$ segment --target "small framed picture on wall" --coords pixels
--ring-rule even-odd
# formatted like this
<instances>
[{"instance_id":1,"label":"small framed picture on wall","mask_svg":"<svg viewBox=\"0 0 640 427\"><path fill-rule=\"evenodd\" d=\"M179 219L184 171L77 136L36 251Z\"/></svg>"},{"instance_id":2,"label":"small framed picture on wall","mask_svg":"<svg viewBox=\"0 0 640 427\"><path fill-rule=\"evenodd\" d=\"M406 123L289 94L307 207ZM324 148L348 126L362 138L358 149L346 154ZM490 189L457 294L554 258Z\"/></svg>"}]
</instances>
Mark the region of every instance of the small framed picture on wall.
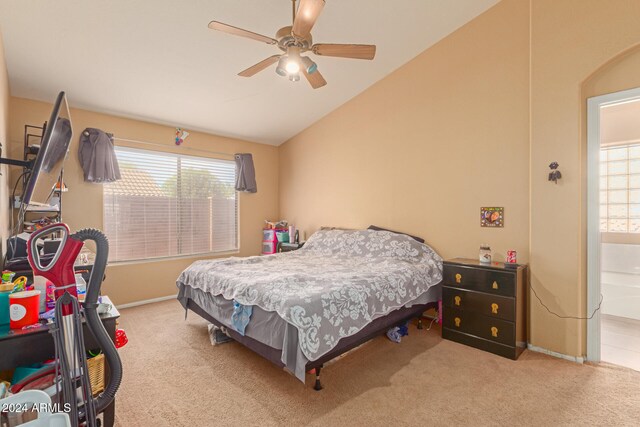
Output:
<instances>
[{"instance_id":1,"label":"small framed picture on wall","mask_svg":"<svg viewBox=\"0 0 640 427\"><path fill-rule=\"evenodd\" d=\"M504 227L504 207L481 207L481 227Z\"/></svg>"}]
</instances>

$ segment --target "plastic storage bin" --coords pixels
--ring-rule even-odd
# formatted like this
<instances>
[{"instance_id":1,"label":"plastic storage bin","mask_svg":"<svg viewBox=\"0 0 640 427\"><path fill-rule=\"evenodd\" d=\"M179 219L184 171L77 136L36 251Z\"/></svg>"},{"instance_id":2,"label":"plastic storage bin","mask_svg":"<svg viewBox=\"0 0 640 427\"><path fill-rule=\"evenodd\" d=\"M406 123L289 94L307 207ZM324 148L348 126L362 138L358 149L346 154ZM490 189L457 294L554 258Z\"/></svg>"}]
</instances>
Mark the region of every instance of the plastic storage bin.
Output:
<instances>
[{"instance_id":1,"label":"plastic storage bin","mask_svg":"<svg viewBox=\"0 0 640 427\"><path fill-rule=\"evenodd\" d=\"M274 229L265 229L267 230L263 230L263 237L262 241L267 242L267 241L272 242L277 240L276 235L276 230Z\"/></svg>"},{"instance_id":2,"label":"plastic storage bin","mask_svg":"<svg viewBox=\"0 0 640 427\"><path fill-rule=\"evenodd\" d=\"M264 255L273 254L277 252L277 241L263 241L262 244L262 254Z\"/></svg>"},{"instance_id":3,"label":"plastic storage bin","mask_svg":"<svg viewBox=\"0 0 640 427\"><path fill-rule=\"evenodd\" d=\"M9 304L9 296L13 288L13 284L0 284L0 326L4 326L9 325L10 321Z\"/></svg>"},{"instance_id":4,"label":"plastic storage bin","mask_svg":"<svg viewBox=\"0 0 640 427\"><path fill-rule=\"evenodd\" d=\"M262 254L264 255L273 254L277 252L277 247L279 242L288 242L289 238L288 229L284 228L280 228L276 229L263 229Z\"/></svg>"},{"instance_id":5,"label":"plastic storage bin","mask_svg":"<svg viewBox=\"0 0 640 427\"><path fill-rule=\"evenodd\" d=\"M289 235L288 231L277 231L276 234L277 242L282 243L289 243Z\"/></svg>"}]
</instances>

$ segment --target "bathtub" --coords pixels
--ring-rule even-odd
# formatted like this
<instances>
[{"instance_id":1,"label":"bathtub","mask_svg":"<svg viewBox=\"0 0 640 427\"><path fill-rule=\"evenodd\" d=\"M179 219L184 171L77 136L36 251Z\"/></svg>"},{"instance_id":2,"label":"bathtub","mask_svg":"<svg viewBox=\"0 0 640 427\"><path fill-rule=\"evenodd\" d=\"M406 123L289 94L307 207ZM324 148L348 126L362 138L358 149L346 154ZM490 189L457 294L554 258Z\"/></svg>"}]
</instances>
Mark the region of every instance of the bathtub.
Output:
<instances>
[{"instance_id":1,"label":"bathtub","mask_svg":"<svg viewBox=\"0 0 640 427\"><path fill-rule=\"evenodd\" d=\"M603 243L601 247L601 291L603 296L602 313L617 316L640 320L640 245L627 244Z\"/></svg>"}]
</instances>

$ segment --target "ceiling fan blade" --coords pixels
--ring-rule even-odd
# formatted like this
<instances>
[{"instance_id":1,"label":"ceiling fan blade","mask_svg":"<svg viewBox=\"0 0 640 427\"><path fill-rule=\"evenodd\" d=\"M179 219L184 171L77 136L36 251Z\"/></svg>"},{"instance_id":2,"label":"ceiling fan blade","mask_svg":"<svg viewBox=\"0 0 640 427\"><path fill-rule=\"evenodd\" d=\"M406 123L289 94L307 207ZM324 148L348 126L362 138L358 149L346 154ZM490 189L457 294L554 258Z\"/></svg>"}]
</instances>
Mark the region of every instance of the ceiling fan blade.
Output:
<instances>
[{"instance_id":1,"label":"ceiling fan blade","mask_svg":"<svg viewBox=\"0 0 640 427\"><path fill-rule=\"evenodd\" d=\"M211 29L221 31L230 34L234 35L248 38L266 43L272 45L277 44L277 40L269 37L236 27L216 21L212 21L207 25Z\"/></svg>"},{"instance_id":2,"label":"ceiling fan blade","mask_svg":"<svg viewBox=\"0 0 640 427\"><path fill-rule=\"evenodd\" d=\"M349 58L370 60L374 59L376 52L376 45L346 44L316 44L312 46L312 50L316 55Z\"/></svg>"},{"instance_id":3,"label":"ceiling fan blade","mask_svg":"<svg viewBox=\"0 0 640 427\"><path fill-rule=\"evenodd\" d=\"M325 0L300 0L292 30L293 35L301 38L305 38L309 35L325 4Z\"/></svg>"},{"instance_id":4,"label":"ceiling fan blade","mask_svg":"<svg viewBox=\"0 0 640 427\"><path fill-rule=\"evenodd\" d=\"M326 81L319 71L320 70L317 70L312 73L307 73L305 69L300 70L302 71L306 78L309 82L313 89L317 89L321 87L326 85L327 83Z\"/></svg>"},{"instance_id":5,"label":"ceiling fan blade","mask_svg":"<svg viewBox=\"0 0 640 427\"><path fill-rule=\"evenodd\" d=\"M254 75L268 67L273 64L277 62L282 55L274 55L269 57L262 61L261 61L254 65L238 73L239 76L246 77L250 77Z\"/></svg>"}]
</instances>

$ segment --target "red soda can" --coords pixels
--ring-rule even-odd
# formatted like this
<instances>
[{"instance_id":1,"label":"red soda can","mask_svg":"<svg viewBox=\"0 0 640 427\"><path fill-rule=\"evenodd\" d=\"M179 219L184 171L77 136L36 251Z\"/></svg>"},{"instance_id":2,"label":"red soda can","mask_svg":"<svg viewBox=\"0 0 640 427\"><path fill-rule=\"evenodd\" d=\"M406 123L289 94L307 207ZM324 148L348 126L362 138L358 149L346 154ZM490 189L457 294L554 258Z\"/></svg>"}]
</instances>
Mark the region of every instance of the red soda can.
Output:
<instances>
[{"instance_id":1,"label":"red soda can","mask_svg":"<svg viewBox=\"0 0 640 427\"><path fill-rule=\"evenodd\" d=\"M509 250L507 251L506 262L509 263L516 263L517 261L517 254L516 250Z\"/></svg>"}]
</instances>

